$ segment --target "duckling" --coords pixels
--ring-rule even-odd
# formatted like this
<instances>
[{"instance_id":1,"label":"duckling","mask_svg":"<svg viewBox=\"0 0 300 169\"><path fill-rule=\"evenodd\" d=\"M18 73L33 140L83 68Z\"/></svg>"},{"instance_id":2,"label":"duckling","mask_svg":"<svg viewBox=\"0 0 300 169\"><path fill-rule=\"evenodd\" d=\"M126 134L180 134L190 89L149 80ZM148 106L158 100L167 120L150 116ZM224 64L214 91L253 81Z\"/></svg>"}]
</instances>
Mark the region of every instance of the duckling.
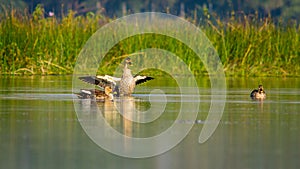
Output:
<instances>
[{"instance_id":1,"label":"duckling","mask_svg":"<svg viewBox=\"0 0 300 169\"><path fill-rule=\"evenodd\" d=\"M107 75L103 76L91 76L79 77L79 79L85 82L96 85L102 88L105 88L105 86L112 86L113 92L118 94L117 95L117 96L121 95L130 96L133 92L135 88L136 85L146 82L146 81L154 79L153 77L137 75L133 76L129 67L132 63L130 58L129 57L125 59L122 77L120 78L115 77Z\"/></svg>"},{"instance_id":2,"label":"duckling","mask_svg":"<svg viewBox=\"0 0 300 169\"><path fill-rule=\"evenodd\" d=\"M104 91L97 89L82 89L81 88L80 93L77 94L78 98L83 99L96 99L96 101L104 101L108 99L108 100L113 101L114 99L113 93L112 93L113 91L111 87L110 86L106 86L104 90Z\"/></svg>"},{"instance_id":3,"label":"duckling","mask_svg":"<svg viewBox=\"0 0 300 169\"><path fill-rule=\"evenodd\" d=\"M250 95L251 98L254 99L265 99L266 98L266 94L264 90L262 85L260 85L259 84L258 89L253 90Z\"/></svg>"}]
</instances>

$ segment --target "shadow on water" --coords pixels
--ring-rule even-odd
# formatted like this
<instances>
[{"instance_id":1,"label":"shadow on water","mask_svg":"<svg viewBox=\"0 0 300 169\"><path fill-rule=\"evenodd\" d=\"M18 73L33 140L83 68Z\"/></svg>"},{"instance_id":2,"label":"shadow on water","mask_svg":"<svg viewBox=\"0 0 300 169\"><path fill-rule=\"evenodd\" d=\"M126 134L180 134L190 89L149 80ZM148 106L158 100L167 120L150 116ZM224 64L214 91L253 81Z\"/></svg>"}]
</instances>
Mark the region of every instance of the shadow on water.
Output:
<instances>
[{"instance_id":1,"label":"shadow on water","mask_svg":"<svg viewBox=\"0 0 300 169\"><path fill-rule=\"evenodd\" d=\"M138 123L123 117L116 108L121 101L96 103L92 101L75 99L86 113L95 113L88 115L92 118L104 117L108 124L121 133L127 136L143 138L154 136L164 131L174 123L194 123L193 127L186 138L171 150L158 156L142 159L131 159L114 155L102 149L93 142L84 131L78 120L73 104L72 83L72 77L66 76L46 76L20 77L0 77L0 101L1 105L0 116L0 168L104 168L108 169L115 168L192 168L300 168L299 155L300 151L300 78L294 78L279 79L275 78L227 78L227 95L226 106L221 120L217 129L209 140L202 144L198 144L198 137L207 116L211 100L209 77L199 77L198 81L200 97L200 105L197 120L176 121L180 107L180 95L177 87L166 81L153 81L137 88L131 104L119 105L124 108L132 108L142 111L148 110L151 106L148 93L157 88L165 91L168 101L164 113L153 121L146 123ZM251 100L249 96L251 90L257 87L262 82L267 93L267 99L262 101ZM131 118L140 118L136 116Z\"/></svg>"}]
</instances>

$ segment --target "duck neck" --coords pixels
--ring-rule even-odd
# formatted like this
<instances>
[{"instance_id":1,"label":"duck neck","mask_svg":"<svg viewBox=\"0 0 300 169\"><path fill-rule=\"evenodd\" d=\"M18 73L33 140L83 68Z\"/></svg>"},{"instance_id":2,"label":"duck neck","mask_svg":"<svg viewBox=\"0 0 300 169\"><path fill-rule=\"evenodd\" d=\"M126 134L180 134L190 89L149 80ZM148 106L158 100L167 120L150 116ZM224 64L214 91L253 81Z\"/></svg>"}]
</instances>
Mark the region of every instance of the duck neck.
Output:
<instances>
[{"instance_id":1,"label":"duck neck","mask_svg":"<svg viewBox=\"0 0 300 169\"><path fill-rule=\"evenodd\" d=\"M125 66L123 70L123 77L129 76L133 76L131 74L131 70L129 69L127 64L125 64Z\"/></svg>"},{"instance_id":2,"label":"duck neck","mask_svg":"<svg viewBox=\"0 0 300 169\"><path fill-rule=\"evenodd\" d=\"M129 66L126 62L124 68L125 69L129 69Z\"/></svg>"}]
</instances>

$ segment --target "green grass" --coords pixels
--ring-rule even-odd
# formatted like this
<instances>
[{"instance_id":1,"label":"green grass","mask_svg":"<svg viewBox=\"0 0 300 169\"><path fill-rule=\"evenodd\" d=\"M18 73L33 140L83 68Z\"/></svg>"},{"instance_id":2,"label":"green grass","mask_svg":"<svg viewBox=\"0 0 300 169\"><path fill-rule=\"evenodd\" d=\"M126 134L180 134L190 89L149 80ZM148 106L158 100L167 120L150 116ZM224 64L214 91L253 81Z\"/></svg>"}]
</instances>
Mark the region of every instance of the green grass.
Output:
<instances>
[{"instance_id":1,"label":"green grass","mask_svg":"<svg viewBox=\"0 0 300 169\"><path fill-rule=\"evenodd\" d=\"M28 14L22 15L15 11L11 11L0 15L0 74L40 74L44 75L53 74L72 74L73 68L75 64L77 56L88 39L99 28L112 20L100 15L96 15L91 13L86 16L77 16L71 11L65 16L59 19L54 17L48 18L43 17L44 9L38 6L32 16ZM294 23L293 24L273 23L269 17L262 20L245 16L242 18L231 18L224 22L219 19L213 24L208 19L203 22L200 27L210 40L220 56L226 76L300 76L300 38L299 34L300 28L298 24ZM201 61L197 60L195 55L192 50L174 39L162 35L146 34L128 38L122 41L111 49L107 55L106 67L99 70L102 73L110 73L120 61L117 57L127 55L145 48L161 48L172 52L181 57L189 66L195 75L206 75L206 70Z\"/></svg>"},{"instance_id":2,"label":"green grass","mask_svg":"<svg viewBox=\"0 0 300 169\"><path fill-rule=\"evenodd\" d=\"M293 25L277 25L267 20L263 21L246 21L242 24L234 21L228 23L217 30L211 32L211 30L207 33L219 53L227 75L258 76L300 76L300 68L298 63L300 63L300 38L299 33L300 27L295 24ZM217 34L213 32L218 32Z\"/></svg>"}]
</instances>

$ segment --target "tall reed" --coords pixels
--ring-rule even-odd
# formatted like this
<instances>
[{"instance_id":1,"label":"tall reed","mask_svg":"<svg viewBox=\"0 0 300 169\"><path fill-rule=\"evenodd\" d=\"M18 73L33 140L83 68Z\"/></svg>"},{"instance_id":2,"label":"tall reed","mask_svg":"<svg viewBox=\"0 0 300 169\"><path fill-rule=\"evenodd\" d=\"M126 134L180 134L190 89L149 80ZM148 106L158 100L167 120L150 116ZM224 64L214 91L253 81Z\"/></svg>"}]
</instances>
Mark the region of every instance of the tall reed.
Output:
<instances>
[{"instance_id":1,"label":"tall reed","mask_svg":"<svg viewBox=\"0 0 300 169\"><path fill-rule=\"evenodd\" d=\"M70 11L69 14L61 19L54 17L45 18L44 16L45 10L40 6L38 6L32 15L27 14L23 15L13 10L2 17L0 24L0 55L2 58L0 62L1 67L0 72L3 74L18 74L22 73L35 74L67 74L71 73L77 56L85 42L100 26L98 22L100 20L105 21L98 16L90 14L84 17L80 16L76 17L74 12Z\"/></svg>"},{"instance_id":2,"label":"tall reed","mask_svg":"<svg viewBox=\"0 0 300 169\"><path fill-rule=\"evenodd\" d=\"M39 5L32 15L28 14L23 15L13 10L0 16L0 74L71 74L76 61L76 57L89 37L99 28L111 20L103 16L90 13L85 16L78 16L70 10L69 14L61 18L51 17L44 18L44 9ZM217 51L223 64L225 72L227 76L300 76L300 47L299 24L294 23L290 24L273 23L269 17L263 20L244 16L242 20L234 18L230 18L225 22L218 18L213 25L210 19L206 19L199 27L208 37ZM128 38L122 41L109 51L108 58L112 59L118 56L124 56L142 49L151 47L162 48L174 53L182 58L196 75L201 75L205 74L206 70L201 61L195 60L196 57L192 50L174 39L162 35L146 34ZM109 62L110 64L104 69L100 69L101 73L110 73L120 60Z\"/></svg>"},{"instance_id":3,"label":"tall reed","mask_svg":"<svg viewBox=\"0 0 300 169\"><path fill-rule=\"evenodd\" d=\"M224 65L227 75L268 76L287 76L289 75L300 76L300 68L298 63L300 63L300 40L299 33L300 27L295 23L288 25L284 25L280 23L274 24L269 17L264 20L249 20L246 16L242 23L235 20L231 20L224 24L219 21L218 28L214 26L210 29L204 29L218 51Z\"/></svg>"}]
</instances>

